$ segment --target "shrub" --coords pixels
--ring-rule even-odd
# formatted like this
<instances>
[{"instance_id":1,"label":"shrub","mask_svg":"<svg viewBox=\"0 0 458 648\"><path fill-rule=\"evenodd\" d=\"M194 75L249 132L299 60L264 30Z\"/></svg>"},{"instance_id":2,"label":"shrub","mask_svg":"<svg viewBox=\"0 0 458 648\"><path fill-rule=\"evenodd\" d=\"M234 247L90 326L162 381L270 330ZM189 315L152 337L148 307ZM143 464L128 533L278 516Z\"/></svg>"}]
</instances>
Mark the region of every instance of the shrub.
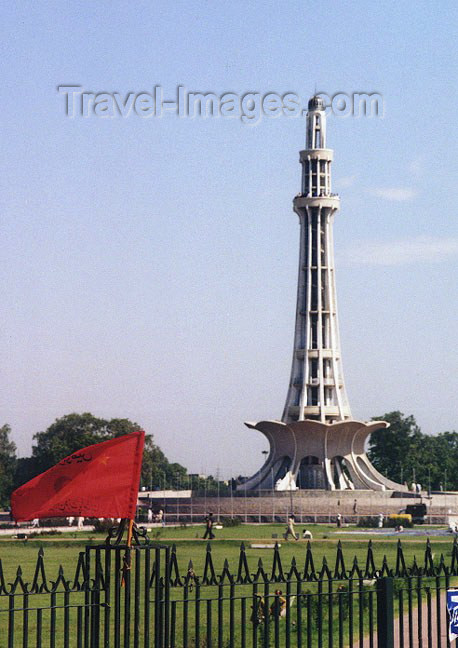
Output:
<instances>
[{"instance_id":1,"label":"shrub","mask_svg":"<svg viewBox=\"0 0 458 648\"><path fill-rule=\"evenodd\" d=\"M45 530L38 532L35 531L28 534L29 539L30 538L39 538L43 536L52 536L61 535L62 531L55 529L51 529L49 530Z\"/></svg>"},{"instance_id":2,"label":"shrub","mask_svg":"<svg viewBox=\"0 0 458 648\"><path fill-rule=\"evenodd\" d=\"M371 528L377 528L379 519L378 516L362 516L364 517L359 517L357 524L358 527Z\"/></svg>"},{"instance_id":3,"label":"shrub","mask_svg":"<svg viewBox=\"0 0 458 648\"><path fill-rule=\"evenodd\" d=\"M45 527L51 527L68 526L68 523L67 518L63 517L59 518L45 518L40 520L40 526Z\"/></svg>"},{"instance_id":4,"label":"shrub","mask_svg":"<svg viewBox=\"0 0 458 648\"><path fill-rule=\"evenodd\" d=\"M97 518L93 520L94 532L107 533L112 527L117 526L116 522L109 518L99 519Z\"/></svg>"},{"instance_id":5,"label":"shrub","mask_svg":"<svg viewBox=\"0 0 458 648\"><path fill-rule=\"evenodd\" d=\"M241 525L242 523L241 519L237 517L232 517L234 518L225 518L223 521L223 526L226 527L236 527Z\"/></svg>"},{"instance_id":6,"label":"shrub","mask_svg":"<svg viewBox=\"0 0 458 648\"><path fill-rule=\"evenodd\" d=\"M412 516L409 514L390 514L385 520L385 526L390 528L394 528L400 525L407 528L413 527Z\"/></svg>"}]
</instances>

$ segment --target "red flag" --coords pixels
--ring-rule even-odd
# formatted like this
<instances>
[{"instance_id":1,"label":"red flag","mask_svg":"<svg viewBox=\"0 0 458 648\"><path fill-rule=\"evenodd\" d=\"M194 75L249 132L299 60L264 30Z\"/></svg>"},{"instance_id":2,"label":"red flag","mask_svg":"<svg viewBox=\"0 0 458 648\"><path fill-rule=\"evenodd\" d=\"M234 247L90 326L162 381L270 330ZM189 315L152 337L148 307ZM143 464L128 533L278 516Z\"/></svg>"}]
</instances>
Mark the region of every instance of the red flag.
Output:
<instances>
[{"instance_id":1,"label":"red flag","mask_svg":"<svg viewBox=\"0 0 458 648\"><path fill-rule=\"evenodd\" d=\"M37 518L45 518L73 516L118 518L134 519L139 485L145 433L141 430L97 444L89 446L70 455L48 470L28 482L13 492L11 498L12 515L17 522Z\"/></svg>"}]
</instances>

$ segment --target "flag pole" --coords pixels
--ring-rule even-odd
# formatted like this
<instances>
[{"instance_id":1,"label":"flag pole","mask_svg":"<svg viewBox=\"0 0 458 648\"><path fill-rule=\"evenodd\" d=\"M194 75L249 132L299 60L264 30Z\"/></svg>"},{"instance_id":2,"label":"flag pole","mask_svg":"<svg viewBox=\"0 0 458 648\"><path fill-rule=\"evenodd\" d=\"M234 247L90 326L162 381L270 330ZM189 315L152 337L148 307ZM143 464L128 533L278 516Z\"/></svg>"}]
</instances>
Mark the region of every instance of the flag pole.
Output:
<instances>
[{"instance_id":1,"label":"flag pole","mask_svg":"<svg viewBox=\"0 0 458 648\"><path fill-rule=\"evenodd\" d=\"M132 545L133 533L134 519L128 519L128 528L127 537L126 550L123 559L122 576L121 583L121 587L124 587L126 583L127 572L131 570L131 549Z\"/></svg>"},{"instance_id":2,"label":"flag pole","mask_svg":"<svg viewBox=\"0 0 458 648\"><path fill-rule=\"evenodd\" d=\"M132 544L133 530L134 521L133 519L129 519L128 524L127 543L127 547L130 548Z\"/></svg>"}]
</instances>

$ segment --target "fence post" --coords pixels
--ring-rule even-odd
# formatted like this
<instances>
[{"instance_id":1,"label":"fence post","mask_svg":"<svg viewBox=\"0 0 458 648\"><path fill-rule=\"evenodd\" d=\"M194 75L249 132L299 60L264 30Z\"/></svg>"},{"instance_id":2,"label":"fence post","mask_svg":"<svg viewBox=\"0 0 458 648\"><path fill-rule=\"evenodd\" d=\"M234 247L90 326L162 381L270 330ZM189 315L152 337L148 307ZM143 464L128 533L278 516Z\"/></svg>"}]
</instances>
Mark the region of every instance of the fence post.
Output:
<instances>
[{"instance_id":1,"label":"fence post","mask_svg":"<svg viewBox=\"0 0 458 648\"><path fill-rule=\"evenodd\" d=\"M154 634L155 638L154 645L158 648L162 646L163 635L162 634L162 620L161 607L162 603L161 598L162 598L161 579L161 549L157 546L155 549L154 576Z\"/></svg>"},{"instance_id":2,"label":"fence post","mask_svg":"<svg viewBox=\"0 0 458 648\"><path fill-rule=\"evenodd\" d=\"M377 648L394 648L394 608L393 585L393 577L381 577L377 583Z\"/></svg>"}]
</instances>

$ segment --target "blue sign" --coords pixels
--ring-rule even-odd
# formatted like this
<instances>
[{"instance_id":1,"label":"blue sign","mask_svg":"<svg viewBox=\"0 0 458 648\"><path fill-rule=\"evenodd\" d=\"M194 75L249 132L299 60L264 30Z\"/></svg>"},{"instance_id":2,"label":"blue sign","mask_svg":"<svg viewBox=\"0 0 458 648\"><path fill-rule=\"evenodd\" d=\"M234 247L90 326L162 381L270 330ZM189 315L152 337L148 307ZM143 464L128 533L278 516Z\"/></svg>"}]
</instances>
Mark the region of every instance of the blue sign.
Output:
<instances>
[{"instance_id":1,"label":"blue sign","mask_svg":"<svg viewBox=\"0 0 458 648\"><path fill-rule=\"evenodd\" d=\"M449 616L449 638L451 642L458 637L458 589L452 590L447 590L447 608Z\"/></svg>"}]
</instances>

